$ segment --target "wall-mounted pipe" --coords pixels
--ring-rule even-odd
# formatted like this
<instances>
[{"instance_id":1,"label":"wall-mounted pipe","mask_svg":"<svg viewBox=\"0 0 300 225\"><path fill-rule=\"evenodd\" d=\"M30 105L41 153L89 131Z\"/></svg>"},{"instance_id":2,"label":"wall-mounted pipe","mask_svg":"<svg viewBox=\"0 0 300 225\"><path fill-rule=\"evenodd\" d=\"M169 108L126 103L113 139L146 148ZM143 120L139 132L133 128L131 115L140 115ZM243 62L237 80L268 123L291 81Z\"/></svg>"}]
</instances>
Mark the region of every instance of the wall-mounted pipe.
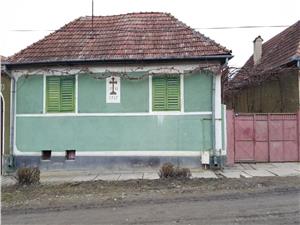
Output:
<instances>
[{"instance_id":1,"label":"wall-mounted pipe","mask_svg":"<svg viewBox=\"0 0 300 225\"><path fill-rule=\"evenodd\" d=\"M8 69L7 71L6 65L4 68L4 72L10 77L12 81L11 86L11 103L10 101L11 106L11 110L10 115L11 115L10 126L10 154L13 155L14 144L15 132L15 122L16 112L15 107L16 95L15 97L16 89L16 84L17 80L16 79L11 73Z\"/></svg>"}]
</instances>

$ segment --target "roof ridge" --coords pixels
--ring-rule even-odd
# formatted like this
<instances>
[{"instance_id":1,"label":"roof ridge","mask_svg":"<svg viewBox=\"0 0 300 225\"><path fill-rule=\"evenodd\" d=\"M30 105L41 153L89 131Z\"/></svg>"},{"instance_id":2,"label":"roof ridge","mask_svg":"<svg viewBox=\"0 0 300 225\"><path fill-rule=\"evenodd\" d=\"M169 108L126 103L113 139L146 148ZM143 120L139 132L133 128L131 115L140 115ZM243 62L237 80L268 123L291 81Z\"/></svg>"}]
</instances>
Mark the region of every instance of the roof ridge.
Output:
<instances>
[{"instance_id":1,"label":"roof ridge","mask_svg":"<svg viewBox=\"0 0 300 225\"><path fill-rule=\"evenodd\" d=\"M148 12L146 11L142 12L137 12L123 13L119 14L107 15L94 15L93 17L111 17L122 16L133 15L148 14L159 14L166 15L171 14L167 12L163 12L155 11L157 12L151 11ZM81 18L89 18L93 16L89 15L84 16L80 17Z\"/></svg>"}]
</instances>

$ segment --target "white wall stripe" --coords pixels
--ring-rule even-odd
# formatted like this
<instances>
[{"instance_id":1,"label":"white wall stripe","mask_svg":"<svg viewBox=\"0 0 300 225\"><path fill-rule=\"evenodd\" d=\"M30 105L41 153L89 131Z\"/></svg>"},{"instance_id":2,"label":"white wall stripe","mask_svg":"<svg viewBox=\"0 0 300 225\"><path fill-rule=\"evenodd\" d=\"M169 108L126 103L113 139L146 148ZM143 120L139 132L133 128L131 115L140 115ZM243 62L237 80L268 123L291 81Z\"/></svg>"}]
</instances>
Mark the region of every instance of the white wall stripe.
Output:
<instances>
[{"instance_id":1,"label":"white wall stripe","mask_svg":"<svg viewBox=\"0 0 300 225\"><path fill-rule=\"evenodd\" d=\"M138 156L185 156L190 157L188 156L200 157L202 153L202 151L198 150L200 151L76 151L76 156L133 156L131 157ZM15 154L19 156L41 156L41 152L27 152L15 151ZM65 151L52 151L50 156L65 156Z\"/></svg>"},{"instance_id":2,"label":"white wall stripe","mask_svg":"<svg viewBox=\"0 0 300 225\"><path fill-rule=\"evenodd\" d=\"M18 114L15 116L20 117L90 117L88 116L95 117L112 117L117 116L115 117L122 116L162 116L160 115L169 116L174 116L193 115L210 115L213 113L211 112L153 112L149 113L148 112L144 113L77 113L79 114L73 113L57 113L37 114Z\"/></svg>"}]
</instances>

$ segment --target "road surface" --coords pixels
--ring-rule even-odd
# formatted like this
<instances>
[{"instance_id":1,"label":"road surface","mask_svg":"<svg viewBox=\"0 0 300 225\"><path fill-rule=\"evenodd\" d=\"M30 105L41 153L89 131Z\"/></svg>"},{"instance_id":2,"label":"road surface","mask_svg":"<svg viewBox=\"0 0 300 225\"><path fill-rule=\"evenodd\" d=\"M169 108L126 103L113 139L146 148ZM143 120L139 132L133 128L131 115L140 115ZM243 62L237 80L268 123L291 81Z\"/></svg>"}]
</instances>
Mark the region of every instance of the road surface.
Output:
<instances>
[{"instance_id":1,"label":"road surface","mask_svg":"<svg viewBox=\"0 0 300 225\"><path fill-rule=\"evenodd\" d=\"M91 205L83 205L67 209L52 208L38 210L16 211L14 212L10 211L2 213L2 224L64 224L62 225L72 224L157 224L161 225L182 224L228 225L241 224L245 225L260 224L281 225L300 224L300 188L281 188L260 191L254 190L223 193L214 193L210 195L199 195L198 193L180 194L156 199L146 198L129 201L116 202L116 204L99 205L95 204Z\"/></svg>"}]
</instances>

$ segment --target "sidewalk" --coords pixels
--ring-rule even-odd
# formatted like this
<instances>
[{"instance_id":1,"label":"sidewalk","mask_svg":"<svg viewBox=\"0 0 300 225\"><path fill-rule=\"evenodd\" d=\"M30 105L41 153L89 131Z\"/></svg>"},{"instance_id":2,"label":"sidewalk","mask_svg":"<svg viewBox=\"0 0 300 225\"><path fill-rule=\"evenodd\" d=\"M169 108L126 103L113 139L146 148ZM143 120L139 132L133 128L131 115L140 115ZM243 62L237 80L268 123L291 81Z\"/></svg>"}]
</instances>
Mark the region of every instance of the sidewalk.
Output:
<instances>
[{"instance_id":1,"label":"sidewalk","mask_svg":"<svg viewBox=\"0 0 300 225\"><path fill-rule=\"evenodd\" d=\"M242 178L240 177L248 178L255 177L278 176L300 176L300 163L261 163L259 164L237 164L231 167L226 167L222 170L213 171L211 170L205 170L201 168L197 168L191 169L192 178ZM64 170L48 171L41 171L41 184L54 183L77 182L88 181L103 180L112 181L136 179L158 179L158 169L149 169L145 168L144 170L139 169L132 171L102 171L98 170L90 171L85 170L79 171ZM1 185L4 186L16 184L16 180L11 176L1 176Z\"/></svg>"}]
</instances>

